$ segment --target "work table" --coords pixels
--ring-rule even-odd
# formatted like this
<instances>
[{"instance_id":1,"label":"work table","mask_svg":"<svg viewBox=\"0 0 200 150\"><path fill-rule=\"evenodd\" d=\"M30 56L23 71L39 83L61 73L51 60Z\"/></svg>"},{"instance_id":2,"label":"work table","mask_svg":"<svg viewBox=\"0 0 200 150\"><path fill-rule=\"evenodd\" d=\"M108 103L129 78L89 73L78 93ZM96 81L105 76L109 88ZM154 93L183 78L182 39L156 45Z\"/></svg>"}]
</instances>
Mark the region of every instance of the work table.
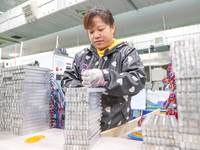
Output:
<instances>
[{"instance_id":1,"label":"work table","mask_svg":"<svg viewBox=\"0 0 200 150\"><path fill-rule=\"evenodd\" d=\"M0 149L3 150L63 150L64 140L64 130L58 129L50 129L48 130L27 135L21 136L14 135L8 132L0 132ZM101 136L101 138L95 143L91 149L92 150L112 150L110 149L119 150L140 150L142 142L140 141L136 141L132 140L125 136L121 137L117 137ZM24 143L25 140L36 135L43 135L46 137L38 142L34 143Z\"/></svg>"}]
</instances>

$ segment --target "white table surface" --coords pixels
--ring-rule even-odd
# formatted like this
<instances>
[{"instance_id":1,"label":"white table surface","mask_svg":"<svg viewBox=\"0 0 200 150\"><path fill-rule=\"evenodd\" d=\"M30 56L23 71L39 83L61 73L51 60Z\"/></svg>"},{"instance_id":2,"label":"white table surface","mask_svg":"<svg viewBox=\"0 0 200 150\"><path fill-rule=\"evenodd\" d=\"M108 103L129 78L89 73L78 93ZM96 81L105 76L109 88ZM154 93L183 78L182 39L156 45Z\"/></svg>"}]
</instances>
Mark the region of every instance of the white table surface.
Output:
<instances>
[{"instance_id":1,"label":"white table surface","mask_svg":"<svg viewBox=\"0 0 200 150\"><path fill-rule=\"evenodd\" d=\"M50 129L45 131L39 132L32 134L21 136L14 135L8 132L0 132L0 150L63 150L64 140L64 130L58 129ZM141 141L137 141L131 140L127 137L126 139L126 136L120 137L114 138L116 137L110 137L102 136L93 146L90 150L141 150L141 146L142 142ZM46 137L38 142L34 143L24 143L25 140L36 135L43 135Z\"/></svg>"}]
</instances>

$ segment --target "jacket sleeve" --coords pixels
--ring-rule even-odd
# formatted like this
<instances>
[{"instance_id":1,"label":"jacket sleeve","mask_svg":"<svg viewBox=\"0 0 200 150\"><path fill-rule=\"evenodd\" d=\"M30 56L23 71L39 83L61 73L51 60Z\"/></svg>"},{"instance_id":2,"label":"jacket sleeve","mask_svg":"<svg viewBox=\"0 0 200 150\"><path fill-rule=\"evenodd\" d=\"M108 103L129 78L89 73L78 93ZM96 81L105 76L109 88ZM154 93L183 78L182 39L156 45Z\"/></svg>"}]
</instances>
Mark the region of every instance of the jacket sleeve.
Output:
<instances>
[{"instance_id":1,"label":"jacket sleeve","mask_svg":"<svg viewBox=\"0 0 200 150\"><path fill-rule=\"evenodd\" d=\"M72 65L72 69L70 70L68 70L64 72L64 76L61 81L61 84L62 90L65 94L66 88L71 87L71 88L78 87L82 87L82 83L81 83L82 81L80 73L80 64L79 64L80 62L78 56L79 55L76 55L73 61Z\"/></svg>"},{"instance_id":2,"label":"jacket sleeve","mask_svg":"<svg viewBox=\"0 0 200 150\"><path fill-rule=\"evenodd\" d=\"M131 48L130 47L124 52L124 56L122 56L121 64L122 70L121 68L122 72L120 73L116 72L116 71L109 68L102 70L104 74L104 78L106 82L105 87L107 89L107 93L110 95L116 96L116 97L125 95L129 95L132 96L137 94L140 90L144 88L146 80L146 75L145 73L143 64L136 50L137 49Z\"/></svg>"}]
</instances>

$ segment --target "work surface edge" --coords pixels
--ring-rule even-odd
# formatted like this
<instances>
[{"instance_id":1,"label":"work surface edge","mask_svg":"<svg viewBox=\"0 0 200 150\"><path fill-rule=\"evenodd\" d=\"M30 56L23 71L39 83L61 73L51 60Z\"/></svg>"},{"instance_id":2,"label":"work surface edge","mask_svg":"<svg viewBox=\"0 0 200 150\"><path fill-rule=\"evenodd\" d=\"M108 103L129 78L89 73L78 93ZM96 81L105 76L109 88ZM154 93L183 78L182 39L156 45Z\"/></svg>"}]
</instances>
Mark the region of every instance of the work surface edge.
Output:
<instances>
[{"instance_id":1,"label":"work surface edge","mask_svg":"<svg viewBox=\"0 0 200 150\"><path fill-rule=\"evenodd\" d=\"M3 150L52 150L63 150L64 140L64 132L66 131L59 129L51 129L27 135L21 136L14 135L6 131L4 132L0 132L0 149ZM136 141L126 138L120 138L103 136L92 146L91 150L109 150L113 149L118 150L140 150L142 142L140 141ZM45 138L38 142L34 143L24 143L25 140L36 135L43 135L46 137Z\"/></svg>"}]
</instances>

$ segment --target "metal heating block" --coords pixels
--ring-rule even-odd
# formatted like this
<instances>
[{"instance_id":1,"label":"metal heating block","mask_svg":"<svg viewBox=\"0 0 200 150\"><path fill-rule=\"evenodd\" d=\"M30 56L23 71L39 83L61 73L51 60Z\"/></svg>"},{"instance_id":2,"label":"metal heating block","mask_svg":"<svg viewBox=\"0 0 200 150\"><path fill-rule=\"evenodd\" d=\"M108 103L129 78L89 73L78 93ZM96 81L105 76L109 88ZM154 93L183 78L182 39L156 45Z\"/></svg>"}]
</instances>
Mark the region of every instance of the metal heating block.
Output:
<instances>
[{"instance_id":1,"label":"metal heating block","mask_svg":"<svg viewBox=\"0 0 200 150\"><path fill-rule=\"evenodd\" d=\"M149 115L151 116L146 117L143 123L142 124L142 131L143 139L142 150L179 150L179 143L177 143L177 130L178 124L174 115L173 116L165 115L153 116Z\"/></svg>"},{"instance_id":2,"label":"metal heating block","mask_svg":"<svg viewBox=\"0 0 200 150\"><path fill-rule=\"evenodd\" d=\"M175 72L176 78L177 89L176 90L177 101L178 111L178 138L177 138L181 150L200 150L200 38L187 39L175 42L171 45L171 49L173 70Z\"/></svg>"},{"instance_id":3,"label":"metal heating block","mask_svg":"<svg viewBox=\"0 0 200 150\"><path fill-rule=\"evenodd\" d=\"M65 94L65 100L66 104L65 111L65 128L66 126L65 135L65 140L64 149L67 150L89 150L92 146L100 137L101 130L100 127L100 123L102 110L101 105L100 98L100 94L105 90L102 88L68 88Z\"/></svg>"},{"instance_id":4,"label":"metal heating block","mask_svg":"<svg viewBox=\"0 0 200 150\"><path fill-rule=\"evenodd\" d=\"M176 94L178 113L178 122L176 123L174 116L151 116L146 118L142 125L142 133L144 137L143 142L142 148L148 150L173 150L177 149L184 150L200 150L200 38L198 37L196 38L183 40L175 42L171 44L172 68L175 74L176 78Z\"/></svg>"},{"instance_id":5,"label":"metal heating block","mask_svg":"<svg viewBox=\"0 0 200 150\"><path fill-rule=\"evenodd\" d=\"M50 80L49 82L50 75L50 71L49 69L33 67L29 66L16 66L18 67L7 68L1 69L0 79L1 83L0 90L0 98L1 96L0 104L0 131L8 131L14 134L18 135L22 135L36 132L44 130L49 128L49 111L50 89Z\"/></svg>"}]
</instances>

